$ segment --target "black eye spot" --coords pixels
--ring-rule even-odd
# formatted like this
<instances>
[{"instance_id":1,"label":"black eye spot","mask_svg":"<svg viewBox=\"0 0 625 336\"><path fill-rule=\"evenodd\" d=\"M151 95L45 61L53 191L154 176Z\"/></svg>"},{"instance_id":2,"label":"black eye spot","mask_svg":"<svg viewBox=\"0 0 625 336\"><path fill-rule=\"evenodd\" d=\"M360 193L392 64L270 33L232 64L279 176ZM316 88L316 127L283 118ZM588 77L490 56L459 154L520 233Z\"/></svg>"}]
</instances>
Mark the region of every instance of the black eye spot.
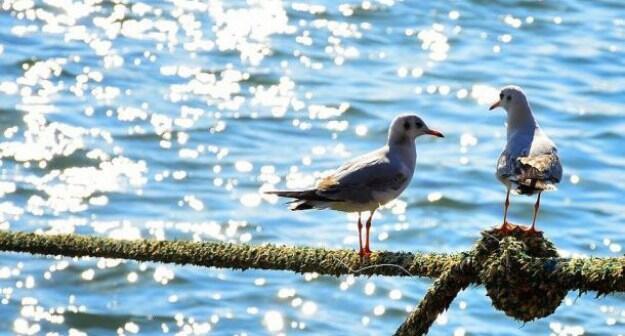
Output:
<instances>
[{"instance_id":1,"label":"black eye spot","mask_svg":"<svg viewBox=\"0 0 625 336\"><path fill-rule=\"evenodd\" d=\"M410 123L407 121L405 121L403 125L403 126L405 130L409 130L410 128Z\"/></svg>"},{"instance_id":2,"label":"black eye spot","mask_svg":"<svg viewBox=\"0 0 625 336\"><path fill-rule=\"evenodd\" d=\"M503 100L504 96L505 95L501 92L499 95L500 100Z\"/></svg>"},{"instance_id":3,"label":"black eye spot","mask_svg":"<svg viewBox=\"0 0 625 336\"><path fill-rule=\"evenodd\" d=\"M507 95L507 101L511 101L511 97L512 98L510 94L508 97Z\"/></svg>"},{"instance_id":4,"label":"black eye spot","mask_svg":"<svg viewBox=\"0 0 625 336\"><path fill-rule=\"evenodd\" d=\"M415 124L416 128L421 128L423 127L423 123L419 121L418 120Z\"/></svg>"}]
</instances>

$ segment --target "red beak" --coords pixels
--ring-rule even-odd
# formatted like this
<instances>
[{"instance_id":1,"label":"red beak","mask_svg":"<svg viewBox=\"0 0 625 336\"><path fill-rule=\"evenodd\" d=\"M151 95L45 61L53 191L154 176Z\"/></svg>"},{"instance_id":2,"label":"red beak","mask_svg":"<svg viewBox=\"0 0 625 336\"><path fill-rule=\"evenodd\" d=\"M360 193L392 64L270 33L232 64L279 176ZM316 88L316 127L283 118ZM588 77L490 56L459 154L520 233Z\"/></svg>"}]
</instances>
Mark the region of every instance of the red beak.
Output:
<instances>
[{"instance_id":1,"label":"red beak","mask_svg":"<svg viewBox=\"0 0 625 336\"><path fill-rule=\"evenodd\" d=\"M501 102L500 100L496 102L490 106L489 110L493 110L494 109L501 106L501 104L500 106Z\"/></svg>"},{"instance_id":2,"label":"red beak","mask_svg":"<svg viewBox=\"0 0 625 336\"><path fill-rule=\"evenodd\" d=\"M426 132L426 133L437 137L444 138L444 135L441 133L437 131L433 130L429 130L427 131Z\"/></svg>"}]
</instances>

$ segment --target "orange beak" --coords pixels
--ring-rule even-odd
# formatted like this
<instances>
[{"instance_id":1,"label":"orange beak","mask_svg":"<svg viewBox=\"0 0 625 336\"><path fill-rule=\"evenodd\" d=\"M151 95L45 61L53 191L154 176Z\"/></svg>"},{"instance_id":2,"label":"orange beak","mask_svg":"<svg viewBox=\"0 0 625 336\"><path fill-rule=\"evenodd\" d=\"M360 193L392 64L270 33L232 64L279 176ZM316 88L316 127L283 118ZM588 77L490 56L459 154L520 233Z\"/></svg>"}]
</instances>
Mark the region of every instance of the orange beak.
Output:
<instances>
[{"instance_id":1,"label":"orange beak","mask_svg":"<svg viewBox=\"0 0 625 336\"><path fill-rule=\"evenodd\" d=\"M433 130L427 130L426 133L437 137L444 138L444 135L440 132Z\"/></svg>"},{"instance_id":2,"label":"orange beak","mask_svg":"<svg viewBox=\"0 0 625 336\"><path fill-rule=\"evenodd\" d=\"M496 108L501 106L501 100L500 100L496 102L490 106L489 110L492 110Z\"/></svg>"}]
</instances>

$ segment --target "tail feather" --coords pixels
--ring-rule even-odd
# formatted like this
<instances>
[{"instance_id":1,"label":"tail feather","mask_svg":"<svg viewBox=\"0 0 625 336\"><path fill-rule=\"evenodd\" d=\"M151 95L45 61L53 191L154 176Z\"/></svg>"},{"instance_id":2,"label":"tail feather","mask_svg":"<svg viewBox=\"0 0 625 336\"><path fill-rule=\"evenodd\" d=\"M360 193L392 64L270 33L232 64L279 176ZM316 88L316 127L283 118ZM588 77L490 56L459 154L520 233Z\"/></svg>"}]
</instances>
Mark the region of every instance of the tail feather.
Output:
<instances>
[{"instance_id":1,"label":"tail feather","mask_svg":"<svg viewBox=\"0 0 625 336\"><path fill-rule=\"evenodd\" d=\"M299 200L314 201L331 202L337 200L330 199L326 197L322 196L317 193L317 189L311 189L307 190L291 191L284 190L266 191L265 194L272 194L277 195L283 197L294 198Z\"/></svg>"},{"instance_id":2,"label":"tail feather","mask_svg":"<svg viewBox=\"0 0 625 336\"><path fill-rule=\"evenodd\" d=\"M530 180L528 179L526 180L511 180L516 187L513 191L515 194L526 195L530 196L537 192L550 191L557 190L556 184L551 181L546 181L534 179Z\"/></svg>"},{"instance_id":3,"label":"tail feather","mask_svg":"<svg viewBox=\"0 0 625 336\"><path fill-rule=\"evenodd\" d=\"M312 204L307 201L301 200L294 200L296 201L289 202L289 209L292 211L307 210L316 208Z\"/></svg>"},{"instance_id":4,"label":"tail feather","mask_svg":"<svg viewBox=\"0 0 625 336\"><path fill-rule=\"evenodd\" d=\"M271 191L267 191L263 192L266 194L270 194L280 196L280 197L297 198L299 199L304 197L309 193L315 190L302 190L298 191L298 190L293 191L281 190L273 190Z\"/></svg>"},{"instance_id":5,"label":"tail feather","mask_svg":"<svg viewBox=\"0 0 625 336\"><path fill-rule=\"evenodd\" d=\"M270 194L277 195L281 197L293 198L295 200L288 202L290 210L294 211L301 210L316 209L320 209L327 208L327 203L337 201L322 196L317 194L317 189L308 189L310 190L288 191L284 190L266 191L265 194Z\"/></svg>"}]
</instances>

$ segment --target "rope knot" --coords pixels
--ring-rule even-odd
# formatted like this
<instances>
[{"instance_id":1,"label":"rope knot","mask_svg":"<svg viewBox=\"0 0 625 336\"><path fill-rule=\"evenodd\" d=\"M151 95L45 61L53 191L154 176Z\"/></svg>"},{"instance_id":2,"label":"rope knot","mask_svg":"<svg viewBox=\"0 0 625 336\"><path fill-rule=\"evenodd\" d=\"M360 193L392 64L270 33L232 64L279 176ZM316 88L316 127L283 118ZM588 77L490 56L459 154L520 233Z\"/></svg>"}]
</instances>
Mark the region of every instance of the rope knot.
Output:
<instances>
[{"instance_id":1,"label":"rope knot","mask_svg":"<svg viewBox=\"0 0 625 336\"><path fill-rule=\"evenodd\" d=\"M523 321L528 321L547 316L554 312L566 295L568 291L557 283L541 274L530 271L537 268L530 267L534 258L559 257L557 251L552 243L544 238L539 234L529 234L517 228L507 235L495 230L485 232L476 249L479 262L478 278L485 285L488 295L497 309L504 311L507 315Z\"/></svg>"}]
</instances>

